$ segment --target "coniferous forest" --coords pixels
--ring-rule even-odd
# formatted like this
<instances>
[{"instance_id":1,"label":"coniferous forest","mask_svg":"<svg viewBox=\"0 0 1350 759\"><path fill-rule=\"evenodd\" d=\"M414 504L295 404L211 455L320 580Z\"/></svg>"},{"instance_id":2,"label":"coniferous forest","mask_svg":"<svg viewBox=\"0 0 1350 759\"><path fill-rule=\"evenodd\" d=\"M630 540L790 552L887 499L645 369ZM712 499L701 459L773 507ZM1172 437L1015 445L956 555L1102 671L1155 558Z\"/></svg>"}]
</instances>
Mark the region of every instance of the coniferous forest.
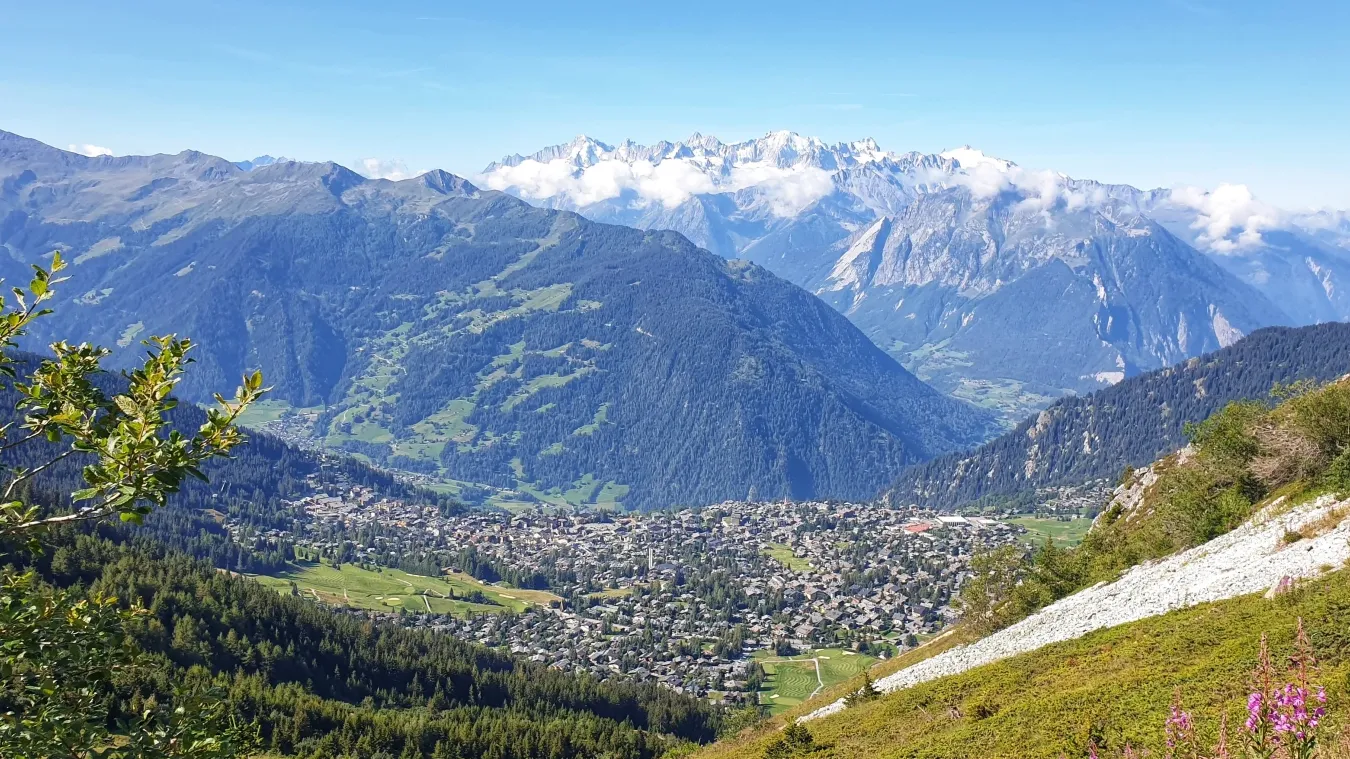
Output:
<instances>
[{"instance_id":1,"label":"coniferous forest","mask_svg":"<svg viewBox=\"0 0 1350 759\"><path fill-rule=\"evenodd\" d=\"M106 529L103 535L65 534L34 564L46 581L112 595L150 610L131 636L158 664L117 685L124 709L133 713L145 699L164 698L183 678L197 678L214 687L242 719L258 726L265 746L278 753L300 756L404 756L525 758L590 756L653 757L678 741L706 742L715 738L720 716L717 708L652 684L595 681L592 677L556 671L444 635L327 609L296 596L285 596L250 580L143 541L132 544Z\"/></svg>"}]
</instances>

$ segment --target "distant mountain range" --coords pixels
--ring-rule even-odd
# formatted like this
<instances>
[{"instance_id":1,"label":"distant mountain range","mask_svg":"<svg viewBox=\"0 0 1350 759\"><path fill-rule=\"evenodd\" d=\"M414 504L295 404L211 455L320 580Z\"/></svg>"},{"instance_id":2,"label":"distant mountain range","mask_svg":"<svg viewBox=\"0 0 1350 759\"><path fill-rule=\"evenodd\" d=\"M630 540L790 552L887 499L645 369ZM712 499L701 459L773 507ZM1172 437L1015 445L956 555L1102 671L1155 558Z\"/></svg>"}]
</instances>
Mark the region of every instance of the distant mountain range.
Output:
<instances>
[{"instance_id":1,"label":"distant mountain range","mask_svg":"<svg viewBox=\"0 0 1350 759\"><path fill-rule=\"evenodd\" d=\"M1288 384L1301 380L1328 381L1350 374L1350 323L1330 323L1296 328L1275 327L1259 330L1230 346L1180 364L1127 379L1115 385L1084 396L1064 398L1003 435L974 450L941 457L906 469L886 495L896 503L919 503L935 508L1032 500L1038 488L1079 484L1096 479L1116 480L1124 466L1144 466L1186 444L1185 425L1205 419L1231 401L1267 398L1277 383Z\"/></svg>"},{"instance_id":2,"label":"distant mountain range","mask_svg":"<svg viewBox=\"0 0 1350 759\"><path fill-rule=\"evenodd\" d=\"M594 223L574 214L544 210L437 170L400 182L367 179L335 163L250 162L249 169L203 153L89 158L0 131L0 274L13 279L58 248L74 263L54 315L33 337L95 341L119 348L118 362L131 361L143 337L176 330L202 345L183 392L194 399L229 385L246 369L259 366L275 389L271 409L289 435L362 454L376 462L437 477L465 498L661 506L747 496L870 498L906 465L976 443L992 433L991 416L928 388L821 300L757 266L716 257L679 236Z\"/></svg>"},{"instance_id":3,"label":"distant mountain range","mask_svg":"<svg viewBox=\"0 0 1350 759\"><path fill-rule=\"evenodd\" d=\"M1010 424L1067 392L1090 392L1133 375L1222 347L1259 327L1350 319L1350 216L1343 214L1288 214L1262 205L1242 187L1224 186L1211 193L1188 189L1146 191L1027 169L966 147L935 155L885 152L872 139L831 145L789 132L778 132L733 145L699 133L682 142L607 145L585 137L526 156L514 155L487 166L476 181L547 207L574 210L592 219L651 229L672 229L722 256L749 259L821 296L916 374L948 392L999 409Z\"/></svg>"}]
</instances>

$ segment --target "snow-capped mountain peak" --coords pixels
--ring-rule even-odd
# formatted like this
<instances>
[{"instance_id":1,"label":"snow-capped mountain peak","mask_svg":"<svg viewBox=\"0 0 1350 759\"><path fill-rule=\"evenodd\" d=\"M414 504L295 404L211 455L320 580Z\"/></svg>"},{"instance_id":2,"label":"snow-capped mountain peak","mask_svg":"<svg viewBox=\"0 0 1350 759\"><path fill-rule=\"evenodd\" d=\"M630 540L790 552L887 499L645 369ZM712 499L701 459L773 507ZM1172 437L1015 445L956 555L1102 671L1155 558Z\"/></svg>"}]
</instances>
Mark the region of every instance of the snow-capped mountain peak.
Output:
<instances>
[{"instance_id":1,"label":"snow-capped mountain peak","mask_svg":"<svg viewBox=\"0 0 1350 759\"><path fill-rule=\"evenodd\" d=\"M993 168L999 171L1006 172L1015 166L1012 162L987 155L982 151L966 145L961 147L944 151L938 154L940 157L952 159L958 162L962 168L968 169L983 168Z\"/></svg>"},{"instance_id":2,"label":"snow-capped mountain peak","mask_svg":"<svg viewBox=\"0 0 1350 759\"><path fill-rule=\"evenodd\" d=\"M1110 377L1163 365L1223 344L1252 329L1286 320L1303 322L1350 317L1350 217L1336 213L1292 215L1269 208L1242 185L1149 190L1070 177L1062 172L1031 169L967 145L933 154L890 152L870 138L834 143L782 129L732 144L698 132L682 141L609 145L586 137L489 165L477 180L482 187L507 191L536 204L573 210L599 221L680 232L697 244L727 257L747 258L814 292L845 313L880 345L950 392L1006 398L1013 416L1066 390L1091 390Z\"/></svg>"}]
</instances>

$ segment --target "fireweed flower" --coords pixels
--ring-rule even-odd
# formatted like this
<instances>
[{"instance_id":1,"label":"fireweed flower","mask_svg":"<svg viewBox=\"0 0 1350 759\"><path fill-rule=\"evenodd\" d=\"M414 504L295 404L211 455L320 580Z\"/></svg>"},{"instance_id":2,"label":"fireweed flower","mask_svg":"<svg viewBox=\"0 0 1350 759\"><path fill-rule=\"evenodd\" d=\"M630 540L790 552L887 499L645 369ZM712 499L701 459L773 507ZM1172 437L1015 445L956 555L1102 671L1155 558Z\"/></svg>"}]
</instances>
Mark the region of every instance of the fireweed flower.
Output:
<instances>
[{"instance_id":1,"label":"fireweed flower","mask_svg":"<svg viewBox=\"0 0 1350 759\"><path fill-rule=\"evenodd\" d=\"M1245 730L1249 732L1255 732L1265 718L1265 711L1264 707L1265 703L1264 694L1260 692L1253 692L1248 696L1247 705L1247 711L1248 715L1245 725Z\"/></svg>"},{"instance_id":2,"label":"fireweed flower","mask_svg":"<svg viewBox=\"0 0 1350 759\"><path fill-rule=\"evenodd\" d=\"M1289 660L1289 675L1294 681L1276 686L1274 669L1270 660L1267 642L1263 635L1259 663L1253 674L1253 690L1247 699L1248 715L1245 723L1246 743L1250 755L1259 759L1268 759L1281 750L1292 759L1309 759L1316 748L1318 729L1326 714L1326 696L1324 687L1311 685L1310 680L1316 673L1316 663L1311 643L1299 618L1293 654Z\"/></svg>"},{"instance_id":3,"label":"fireweed flower","mask_svg":"<svg viewBox=\"0 0 1350 759\"><path fill-rule=\"evenodd\" d=\"M1166 749L1164 755L1166 759L1196 759L1199 755L1199 750L1196 743L1194 725L1190 715L1182 709L1179 689L1174 696L1169 715L1165 723L1165 737Z\"/></svg>"},{"instance_id":4,"label":"fireweed flower","mask_svg":"<svg viewBox=\"0 0 1350 759\"><path fill-rule=\"evenodd\" d=\"M1221 719L1218 740L1213 753L1213 759L1232 759L1228 747L1228 719L1227 714L1222 714Z\"/></svg>"},{"instance_id":5,"label":"fireweed flower","mask_svg":"<svg viewBox=\"0 0 1350 759\"><path fill-rule=\"evenodd\" d=\"M1258 662L1252 674L1251 689L1247 703L1248 716L1244 726L1244 742L1248 755L1256 759L1268 759L1274 755L1278 748L1273 729L1273 714L1275 690L1275 670L1269 650L1268 637L1262 633Z\"/></svg>"}]
</instances>

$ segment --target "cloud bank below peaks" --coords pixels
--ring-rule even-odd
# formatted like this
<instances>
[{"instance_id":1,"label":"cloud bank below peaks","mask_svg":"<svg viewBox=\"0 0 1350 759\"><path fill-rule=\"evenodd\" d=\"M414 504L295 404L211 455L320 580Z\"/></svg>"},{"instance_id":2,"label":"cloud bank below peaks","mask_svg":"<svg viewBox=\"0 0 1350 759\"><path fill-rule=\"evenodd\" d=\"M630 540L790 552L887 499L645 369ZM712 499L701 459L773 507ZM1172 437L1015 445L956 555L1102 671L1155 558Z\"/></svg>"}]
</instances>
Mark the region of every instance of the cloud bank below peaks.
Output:
<instances>
[{"instance_id":1,"label":"cloud bank below peaks","mask_svg":"<svg viewBox=\"0 0 1350 759\"><path fill-rule=\"evenodd\" d=\"M821 168L804 165L784 168L761 162L733 165L726 171L713 172L682 158L670 158L653 163L647 160L626 161L606 159L581 168L563 158L544 162L528 158L515 165L502 165L479 177L480 183L490 189L510 192L528 200L542 201L562 198L575 207L582 208L607 201L626 200L633 208L648 208L655 205L668 209L677 207L697 195L753 190L764 198L773 214L783 217L795 215L833 190L832 173Z\"/></svg>"},{"instance_id":2,"label":"cloud bank below peaks","mask_svg":"<svg viewBox=\"0 0 1350 759\"><path fill-rule=\"evenodd\" d=\"M939 157L956 161L959 167L950 174L924 177L930 185L964 187L976 201L986 201L1005 193L1018 195L1017 210L1043 214L1049 219L1049 211L1058 208L1073 211L1099 207L1108 200L1109 194L1106 187L1095 182L1076 181L1059 172L1029 169L1005 160L985 155L982 151L965 146L940 153Z\"/></svg>"},{"instance_id":3,"label":"cloud bank below peaks","mask_svg":"<svg viewBox=\"0 0 1350 759\"><path fill-rule=\"evenodd\" d=\"M852 188L865 188L853 197L879 215L895 213L897 205L927 193L963 187L975 203L1010 202L1018 213L1038 215L1047 227L1054 227L1064 212L1099 211L1111 216L1137 214L1192 231L1186 237L1199 248L1216 254L1239 255L1261 248L1263 231L1282 228L1316 228L1325 235L1350 240L1350 221L1343 213L1289 214L1257 200L1245 184L1223 184L1212 190L1189 186L1145 191L1132 186L1072 178L1060 172L1026 168L965 145L933 155L885 152L872 140L832 145L789 132L772 132L761 138L731 145L696 133L688 141L641 146L630 141L614 147L584 137L546 149L529 157L512 156L492 165L474 179L479 186L511 193L526 200L581 211L604 204L611 210L673 209L700 195L733 194L738 208L755 206L781 218L794 217L834 191L853 193Z\"/></svg>"}]
</instances>

